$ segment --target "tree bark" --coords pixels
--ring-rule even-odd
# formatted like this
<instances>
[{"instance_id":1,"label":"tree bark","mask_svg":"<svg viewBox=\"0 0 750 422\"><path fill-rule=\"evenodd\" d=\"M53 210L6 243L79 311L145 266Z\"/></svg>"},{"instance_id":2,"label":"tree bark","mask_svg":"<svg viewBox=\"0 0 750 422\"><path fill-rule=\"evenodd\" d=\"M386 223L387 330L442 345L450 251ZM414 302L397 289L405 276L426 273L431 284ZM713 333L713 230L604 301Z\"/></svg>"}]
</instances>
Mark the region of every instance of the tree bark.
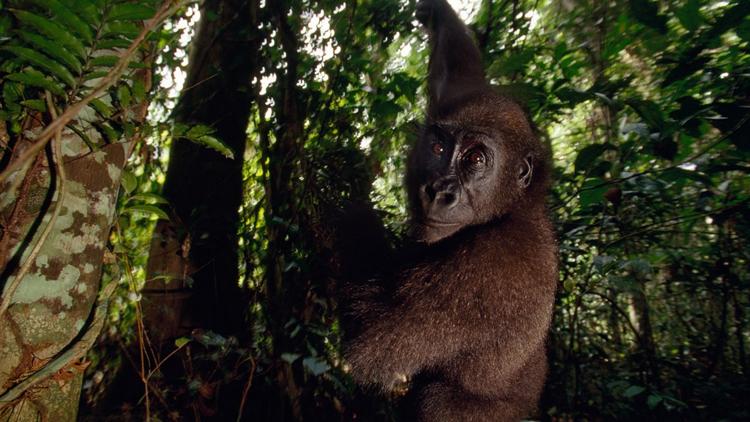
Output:
<instances>
[{"instance_id":1,"label":"tree bark","mask_svg":"<svg viewBox=\"0 0 750 422\"><path fill-rule=\"evenodd\" d=\"M234 152L233 160L186 139L174 139L170 151L170 159L163 192L172 209L172 221L159 223L154 232L147 271L147 280L144 290L146 327L157 342L183 335L196 326L227 334L237 334L245 331L244 310L246 306L238 281L238 241L239 209L242 198L242 169L247 127L252 102L250 84L254 70L259 37L254 36L257 26L257 1L241 0L208 0L203 4L200 25L192 45L187 78L179 101L173 115L175 123L190 126L200 124L210 126L215 130L214 135Z\"/></svg>"},{"instance_id":2,"label":"tree bark","mask_svg":"<svg viewBox=\"0 0 750 422\"><path fill-rule=\"evenodd\" d=\"M262 149L267 158L265 191L266 201L266 233L268 244L265 266L265 293L268 304L268 325L272 335L273 354L279 364L276 375L277 382L287 397L282 397L278 414L286 419L287 409L291 409L291 419L297 421L302 421L301 392L296 383L291 365L280 358L283 353L294 351L284 327L292 315L293 309L297 303L291 293L289 272L285 271L288 251L290 251L289 228L296 223L297 216L294 189L295 181L300 173L299 164L303 140L303 113L299 102L297 86L298 76L298 49L296 35L288 20L288 6L278 2L272 4L273 21L276 26L278 40L285 54L285 68L279 70L280 101L276 104L275 119L279 123L274 132L275 142L271 145L262 145Z\"/></svg>"},{"instance_id":3,"label":"tree bark","mask_svg":"<svg viewBox=\"0 0 750 422\"><path fill-rule=\"evenodd\" d=\"M83 373L86 366L80 359L93 342L101 327L103 315L94 316L93 307L98 295L104 257L115 213L121 175L137 136L114 143L105 143L97 131L89 130L88 138L102 146L93 152L78 134L66 128L27 167L14 172L0 188L0 219L5 229L0 236L0 284L3 288L3 300L9 299L9 307L0 317L0 419L68 421L76 419ZM7 162L13 162L32 144L47 122L41 115L28 119L27 130L11 143L15 145ZM147 103L133 107L133 122L142 122L145 117ZM149 90L151 73L149 68L138 76ZM29 266L14 292L12 287L20 269Z\"/></svg>"}]
</instances>

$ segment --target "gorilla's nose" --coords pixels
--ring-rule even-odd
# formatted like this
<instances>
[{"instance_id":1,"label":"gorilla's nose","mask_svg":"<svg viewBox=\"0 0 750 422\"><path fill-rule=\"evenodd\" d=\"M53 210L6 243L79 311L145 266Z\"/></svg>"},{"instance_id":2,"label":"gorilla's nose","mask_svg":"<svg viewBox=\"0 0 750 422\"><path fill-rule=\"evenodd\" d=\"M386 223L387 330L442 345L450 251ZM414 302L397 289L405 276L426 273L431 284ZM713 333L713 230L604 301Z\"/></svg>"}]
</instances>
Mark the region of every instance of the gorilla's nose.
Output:
<instances>
[{"instance_id":1,"label":"gorilla's nose","mask_svg":"<svg viewBox=\"0 0 750 422\"><path fill-rule=\"evenodd\" d=\"M456 177L443 177L431 183L424 184L421 192L422 200L425 209L438 209L442 208L446 209L451 208L458 203L459 184Z\"/></svg>"}]
</instances>

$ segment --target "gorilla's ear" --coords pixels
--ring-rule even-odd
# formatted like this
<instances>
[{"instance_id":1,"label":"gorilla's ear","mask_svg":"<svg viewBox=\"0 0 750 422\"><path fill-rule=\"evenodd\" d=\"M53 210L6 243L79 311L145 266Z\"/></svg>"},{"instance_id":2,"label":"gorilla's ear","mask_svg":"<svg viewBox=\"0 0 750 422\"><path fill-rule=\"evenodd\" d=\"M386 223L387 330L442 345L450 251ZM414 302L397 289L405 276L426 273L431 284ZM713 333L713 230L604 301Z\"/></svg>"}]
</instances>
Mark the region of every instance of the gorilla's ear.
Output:
<instances>
[{"instance_id":1,"label":"gorilla's ear","mask_svg":"<svg viewBox=\"0 0 750 422\"><path fill-rule=\"evenodd\" d=\"M533 163L533 159L531 155L527 155L521 163L520 162L518 173L518 180L521 187L525 189L530 185L533 178L533 172L534 168Z\"/></svg>"}]
</instances>

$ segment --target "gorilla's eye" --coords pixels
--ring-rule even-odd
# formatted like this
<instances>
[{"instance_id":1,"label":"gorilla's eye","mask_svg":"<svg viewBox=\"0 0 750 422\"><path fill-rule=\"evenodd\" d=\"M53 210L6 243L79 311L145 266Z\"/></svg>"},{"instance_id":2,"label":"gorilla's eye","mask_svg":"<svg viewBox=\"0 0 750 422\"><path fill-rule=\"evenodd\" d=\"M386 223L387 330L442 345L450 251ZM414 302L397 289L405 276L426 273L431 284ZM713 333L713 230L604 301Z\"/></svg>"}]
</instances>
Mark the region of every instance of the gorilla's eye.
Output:
<instances>
[{"instance_id":1,"label":"gorilla's eye","mask_svg":"<svg viewBox=\"0 0 750 422\"><path fill-rule=\"evenodd\" d=\"M434 142L431 147L432 151L435 155L441 155L443 154L445 150L444 146L440 143L438 142Z\"/></svg>"},{"instance_id":2,"label":"gorilla's eye","mask_svg":"<svg viewBox=\"0 0 750 422\"><path fill-rule=\"evenodd\" d=\"M465 153L463 157L463 161L471 168L475 169L480 167L484 165L486 161L486 157L483 151L479 148L473 148Z\"/></svg>"}]
</instances>

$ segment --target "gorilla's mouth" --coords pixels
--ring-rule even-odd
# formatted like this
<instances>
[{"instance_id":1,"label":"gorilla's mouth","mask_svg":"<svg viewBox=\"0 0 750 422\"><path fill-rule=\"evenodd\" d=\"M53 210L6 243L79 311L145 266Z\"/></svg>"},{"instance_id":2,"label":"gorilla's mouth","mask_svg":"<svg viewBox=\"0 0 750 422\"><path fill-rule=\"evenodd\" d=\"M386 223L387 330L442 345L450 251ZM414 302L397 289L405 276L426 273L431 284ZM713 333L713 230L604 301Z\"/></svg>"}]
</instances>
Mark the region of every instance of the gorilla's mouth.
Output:
<instances>
[{"instance_id":1,"label":"gorilla's mouth","mask_svg":"<svg viewBox=\"0 0 750 422\"><path fill-rule=\"evenodd\" d=\"M444 229L460 225L460 223L454 222L437 220L433 219L427 219L421 224L429 228Z\"/></svg>"},{"instance_id":2,"label":"gorilla's mouth","mask_svg":"<svg viewBox=\"0 0 750 422\"><path fill-rule=\"evenodd\" d=\"M419 222L412 227L412 235L414 239L420 242L433 243L448 237L458 231L461 227L461 223L430 219L426 219Z\"/></svg>"}]
</instances>

